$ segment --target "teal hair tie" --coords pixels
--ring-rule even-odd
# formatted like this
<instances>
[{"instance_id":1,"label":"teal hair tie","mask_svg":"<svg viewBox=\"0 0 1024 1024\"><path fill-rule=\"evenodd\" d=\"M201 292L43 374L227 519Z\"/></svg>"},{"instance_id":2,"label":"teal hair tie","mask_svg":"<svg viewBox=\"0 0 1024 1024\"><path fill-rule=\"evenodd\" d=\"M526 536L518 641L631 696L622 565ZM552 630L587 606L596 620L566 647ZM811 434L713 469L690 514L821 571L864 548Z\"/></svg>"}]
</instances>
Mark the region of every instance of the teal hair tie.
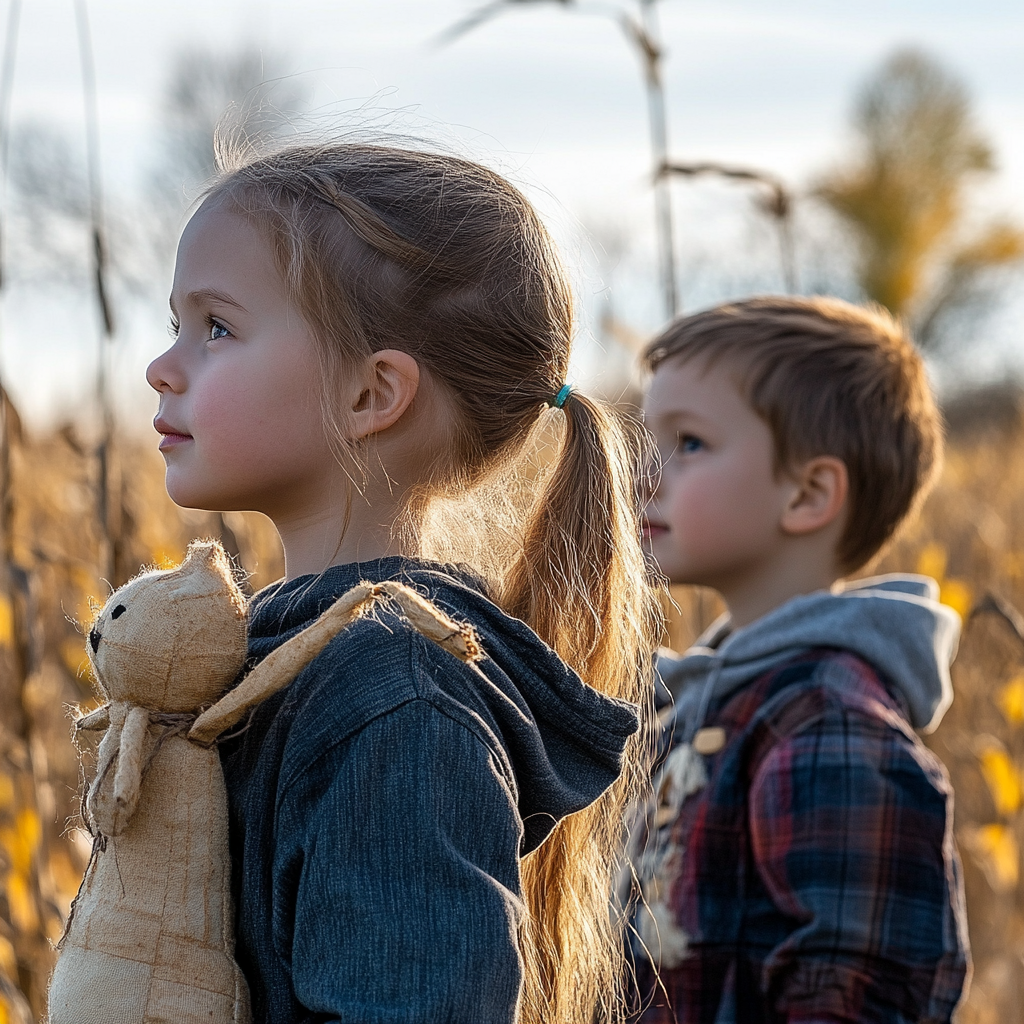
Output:
<instances>
[{"instance_id":1,"label":"teal hair tie","mask_svg":"<svg viewBox=\"0 0 1024 1024\"><path fill-rule=\"evenodd\" d=\"M569 396L573 393L573 387L569 384L565 384L558 392L553 399L549 399L548 404L550 407L562 409Z\"/></svg>"}]
</instances>

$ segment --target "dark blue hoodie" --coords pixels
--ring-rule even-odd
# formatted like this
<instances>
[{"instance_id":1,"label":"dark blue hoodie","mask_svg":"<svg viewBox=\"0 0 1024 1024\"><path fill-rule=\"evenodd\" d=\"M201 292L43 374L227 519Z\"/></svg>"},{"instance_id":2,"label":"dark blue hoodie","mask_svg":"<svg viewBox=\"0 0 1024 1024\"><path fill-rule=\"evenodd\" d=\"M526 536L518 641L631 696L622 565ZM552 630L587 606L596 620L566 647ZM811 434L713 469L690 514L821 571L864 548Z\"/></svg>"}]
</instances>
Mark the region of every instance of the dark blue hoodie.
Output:
<instances>
[{"instance_id":1,"label":"dark blue hoodie","mask_svg":"<svg viewBox=\"0 0 1024 1024\"><path fill-rule=\"evenodd\" d=\"M314 620L333 600L361 580L400 580L419 590L455 619L473 624L487 656L477 665L464 665L386 610L350 626L283 691L256 708L242 730L221 744L230 804L238 960L249 981L256 1024L311 1022L512 1024L523 974L516 940L523 913L519 858L540 844L560 818L593 802L618 776L623 747L638 725L634 708L589 689L523 622L509 617L483 595L481 582L464 569L395 557L334 568L265 589L252 600L249 651L254 664Z\"/></svg>"}]
</instances>

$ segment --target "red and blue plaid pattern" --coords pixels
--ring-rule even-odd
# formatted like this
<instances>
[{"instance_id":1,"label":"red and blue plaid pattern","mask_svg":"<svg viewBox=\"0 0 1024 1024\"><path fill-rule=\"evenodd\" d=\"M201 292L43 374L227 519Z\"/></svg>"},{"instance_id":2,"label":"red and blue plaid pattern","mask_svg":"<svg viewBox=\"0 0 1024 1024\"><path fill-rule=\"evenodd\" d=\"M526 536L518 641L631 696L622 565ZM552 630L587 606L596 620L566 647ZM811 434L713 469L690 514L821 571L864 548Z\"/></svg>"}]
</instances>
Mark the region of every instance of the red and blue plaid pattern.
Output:
<instances>
[{"instance_id":1,"label":"red and blue plaid pattern","mask_svg":"<svg viewBox=\"0 0 1024 1024\"><path fill-rule=\"evenodd\" d=\"M649 842L668 842L679 851L665 899L673 924L688 935L688 953L676 967L656 969L635 947L636 981L634 1020L638 1024L799 1024L948 1022L963 990L968 967L965 914L959 864L952 836L952 793L944 767L915 737L898 705L873 669L859 658L840 650L820 649L806 653L761 676L708 715L705 724L723 727L727 744L707 760L709 780Z\"/></svg>"}]
</instances>

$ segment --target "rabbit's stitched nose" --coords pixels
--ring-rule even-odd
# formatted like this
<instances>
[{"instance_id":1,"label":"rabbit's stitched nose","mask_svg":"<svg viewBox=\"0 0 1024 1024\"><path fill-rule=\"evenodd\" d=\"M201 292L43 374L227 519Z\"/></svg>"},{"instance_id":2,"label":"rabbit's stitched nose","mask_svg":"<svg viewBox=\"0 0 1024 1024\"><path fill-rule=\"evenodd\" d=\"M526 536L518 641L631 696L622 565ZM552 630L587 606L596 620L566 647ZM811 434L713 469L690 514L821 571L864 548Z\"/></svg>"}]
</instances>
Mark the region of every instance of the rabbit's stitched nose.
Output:
<instances>
[{"instance_id":1,"label":"rabbit's stitched nose","mask_svg":"<svg viewBox=\"0 0 1024 1024\"><path fill-rule=\"evenodd\" d=\"M102 637L98 630L93 626L88 635L88 639L94 653L98 652L98 648Z\"/></svg>"}]
</instances>

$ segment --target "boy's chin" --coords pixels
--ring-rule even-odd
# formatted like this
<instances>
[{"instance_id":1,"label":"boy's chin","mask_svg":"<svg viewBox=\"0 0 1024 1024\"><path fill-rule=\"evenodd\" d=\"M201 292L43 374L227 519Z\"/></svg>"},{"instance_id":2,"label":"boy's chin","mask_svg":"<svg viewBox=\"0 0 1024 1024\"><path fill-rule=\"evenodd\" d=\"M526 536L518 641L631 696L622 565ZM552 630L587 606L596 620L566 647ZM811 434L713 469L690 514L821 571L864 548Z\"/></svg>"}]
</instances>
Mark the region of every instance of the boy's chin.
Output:
<instances>
[{"instance_id":1,"label":"boy's chin","mask_svg":"<svg viewBox=\"0 0 1024 1024\"><path fill-rule=\"evenodd\" d=\"M650 557L652 563L666 580L673 586L692 586L716 588L713 575L706 572L703 567L692 565L677 558L658 558L657 552L652 550Z\"/></svg>"}]
</instances>

